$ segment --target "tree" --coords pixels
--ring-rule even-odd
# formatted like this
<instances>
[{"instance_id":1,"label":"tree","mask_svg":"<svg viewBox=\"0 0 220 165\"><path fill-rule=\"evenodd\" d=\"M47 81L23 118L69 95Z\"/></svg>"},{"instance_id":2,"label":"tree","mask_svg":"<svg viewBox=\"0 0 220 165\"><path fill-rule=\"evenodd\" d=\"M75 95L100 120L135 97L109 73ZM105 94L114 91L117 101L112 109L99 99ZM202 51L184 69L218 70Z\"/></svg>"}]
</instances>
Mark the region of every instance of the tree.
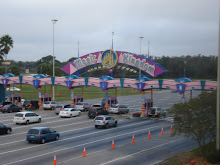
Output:
<instances>
[{"instance_id":1,"label":"tree","mask_svg":"<svg viewBox=\"0 0 220 165\"><path fill-rule=\"evenodd\" d=\"M191 137L194 140L196 140L199 146L200 152L201 155L204 156L205 148L205 144L215 139L216 125L216 91L215 91L211 93L203 92L201 93L198 98L192 99L188 102L177 104L176 104L168 111L174 115L179 118L178 122L176 122L174 131L173 136L183 134L187 137Z\"/></svg>"},{"instance_id":2,"label":"tree","mask_svg":"<svg viewBox=\"0 0 220 165\"><path fill-rule=\"evenodd\" d=\"M11 73L15 75L16 76L18 76L20 74L20 70L18 66L16 65L12 65L10 69L11 69Z\"/></svg>"},{"instance_id":3,"label":"tree","mask_svg":"<svg viewBox=\"0 0 220 165\"><path fill-rule=\"evenodd\" d=\"M8 35L5 35L1 37L0 40L0 45L1 53L6 56L5 60L7 60L7 55L9 52L12 47L13 49L13 42L12 38Z\"/></svg>"}]
</instances>

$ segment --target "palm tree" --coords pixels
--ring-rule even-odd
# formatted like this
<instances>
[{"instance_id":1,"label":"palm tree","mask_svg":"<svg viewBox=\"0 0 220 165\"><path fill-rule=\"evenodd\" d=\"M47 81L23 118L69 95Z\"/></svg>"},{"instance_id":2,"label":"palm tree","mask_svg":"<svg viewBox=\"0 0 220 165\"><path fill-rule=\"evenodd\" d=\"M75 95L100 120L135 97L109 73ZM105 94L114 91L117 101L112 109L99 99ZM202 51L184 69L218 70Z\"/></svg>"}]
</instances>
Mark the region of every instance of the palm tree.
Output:
<instances>
[{"instance_id":1,"label":"palm tree","mask_svg":"<svg viewBox=\"0 0 220 165\"><path fill-rule=\"evenodd\" d=\"M7 61L7 55L9 52L12 47L13 49L13 42L12 38L8 35L5 35L1 37L0 40L0 57L1 55L0 60L2 57L2 55L5 55L5 61ZM6 65L5 71L7 74L7 67Z\"/></svg>"}]
</instances>

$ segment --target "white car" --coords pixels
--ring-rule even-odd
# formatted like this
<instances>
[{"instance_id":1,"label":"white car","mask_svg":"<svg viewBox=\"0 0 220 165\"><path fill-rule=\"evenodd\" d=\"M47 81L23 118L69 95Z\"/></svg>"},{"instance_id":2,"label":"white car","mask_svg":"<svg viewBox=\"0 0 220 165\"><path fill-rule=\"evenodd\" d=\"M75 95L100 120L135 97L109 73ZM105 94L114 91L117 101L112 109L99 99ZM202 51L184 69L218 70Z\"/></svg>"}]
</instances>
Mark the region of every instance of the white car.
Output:
<instances>
[{"instance_id":1,"label":"white car","mask_svg":"<svg viewBox=\"0 0 220 165\"><path fill-rule=\"evenodd\" d=\"M10 87L10 92L11 91L21 91L21 89L16 87ZM7 88L7 92L9 89L9 88Z\"/></svg>"},{"instance_id":2,"label":"white car","mask_svg":"<svg viewBox=\"0 0 220 165\"><path fill-rule=\"evenodd\" d=\"M65 108L65 109L60 111L59 116L62 117L67 117L80 116L81 115L81 111L78 110L73 108Z\"/></svg>"},{"instance_id":3,"label":"white car","mask_svg":"<svg viewBox=\"0 0 220 165\"><path fill-rule=\"evenodd\" d=\"M33 112L18 112L15 116L13 120L14 123L19 124L27 124L36 122L40 123L41 121L41 116L40 116Z\"/></svg>"},{"instance_id":4,"label":"white car","mask_svg":"<svg viewBox=\"0 0 220 165\"><path fill-rule=\"evenodd\" d=\"M55 101L46 101L43 105L43 109L46 110L55 110L55 109L57 105Z\"/></svg>"}]
</instances>

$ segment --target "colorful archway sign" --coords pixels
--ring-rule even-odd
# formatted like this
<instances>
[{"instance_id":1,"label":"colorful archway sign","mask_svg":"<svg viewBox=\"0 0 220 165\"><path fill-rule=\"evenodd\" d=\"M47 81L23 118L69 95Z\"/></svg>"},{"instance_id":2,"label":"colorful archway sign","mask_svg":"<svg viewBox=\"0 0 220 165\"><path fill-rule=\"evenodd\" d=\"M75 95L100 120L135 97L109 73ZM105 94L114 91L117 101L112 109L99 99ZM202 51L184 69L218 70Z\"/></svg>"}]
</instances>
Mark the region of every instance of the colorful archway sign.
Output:
<instances>
[{"instance_id":1,"label":"colorful archway sign","mask_svg":"<svg viewBox=\"0 0 220 165\"><path fill-rule=\"evenodd\" d=\"M6 78L2 78L2 82L5 89L7 85L9 80Z\"/></svg>"},{"instance_id":2,"label":"colorful archway sign","mask_svg":"<svg viewBox=\"0 0 220 165\"><path fill-rule=\"evenodd\" d=\"M34 79L33 82L34 87L35 87L37 90L40 84L40 80L38 79Z\"/></svg>"},{"instance_id":3,"label":"colorful archway sign","mask_svg":"<svg viewBox=\"0 0 220 165\"><path fill-rule=\"evenodd\" d=\"M116 51L109 49L108 50L91 53L78 58L72 61L62 68L62 70L68 74L73 74L82 69L92 65L98 64L102 64L102 67L108 69L112 68L118 64L123 64L135 67L139 70L139 69L153 77L155 77L165 72L167 72L167 70L157 63L153 61L152 61L147 58L143 56L140 56L136 54L122 51Z\"/></svg>"},{"instance_id":4,"label":"colorful archway sign","mask_svg":"<svg viewBox=\"0 0 220 165\"><path fill-rule=\"evenodd\" d=\"M178 94L182 94L185 90L185 84L176 84L177 88L177 91L180 93Z\"/></svg>"}]
</instances>

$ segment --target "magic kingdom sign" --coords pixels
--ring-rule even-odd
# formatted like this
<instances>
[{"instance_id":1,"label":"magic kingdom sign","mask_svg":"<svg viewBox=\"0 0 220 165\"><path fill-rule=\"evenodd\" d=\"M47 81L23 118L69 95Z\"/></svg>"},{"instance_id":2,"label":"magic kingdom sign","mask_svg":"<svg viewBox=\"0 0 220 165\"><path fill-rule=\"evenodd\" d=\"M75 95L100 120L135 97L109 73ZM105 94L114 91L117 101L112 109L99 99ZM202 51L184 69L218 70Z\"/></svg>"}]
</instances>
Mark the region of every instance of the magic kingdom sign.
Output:
<instances>
[{"instance_id":1,"label":"magic kingdom sign","mask_svg":"<svg viewBox=\"0 0 220 165\"><path fill-rule=\"evenodd\" d=\"M120 51L116 51L109 49L108 50L92 53L83 56L72 61L62 68L62 70L66 72L68 74L73 74L78 71L85 68L86 67L97 64L102 64L102 67L108 69L114 68L117 64L124 64L135 67L145 72L153 77L155 77L165 72L167 72L167 70L157 63L143 56L140 56L133 53L126 52Z\"/></svg>"}]
</instances>

